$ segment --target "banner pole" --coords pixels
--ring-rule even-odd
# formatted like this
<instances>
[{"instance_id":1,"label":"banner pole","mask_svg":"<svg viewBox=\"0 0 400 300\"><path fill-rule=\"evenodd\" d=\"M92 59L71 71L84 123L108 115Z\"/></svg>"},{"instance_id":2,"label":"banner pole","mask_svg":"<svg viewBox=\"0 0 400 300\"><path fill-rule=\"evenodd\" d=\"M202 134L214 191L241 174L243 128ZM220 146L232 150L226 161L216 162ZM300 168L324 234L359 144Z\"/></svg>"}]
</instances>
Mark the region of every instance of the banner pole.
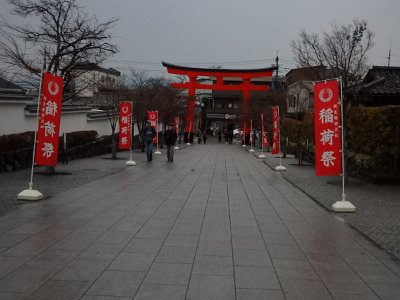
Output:
<instances>
[{"instance_id":1,"label":"banner pole","mask_svg":"<svg viewBox=\"0 0 400 300\"><path fill-rule=\"evenodd\" d=\"M179 133L179 116L178 116L174 118L175 124L175 130L178 138ZM178 150L180 149L177 144L178 143L178 139L177 137L174 148L174 150Z\"/></svg>"},{"instance_id":2,"label":"banner pole","mask_svg":"<svg viewBox=\"0 0 400 300\"><path fill-rule=\"evenodd\" d=\"M338 81L339 83L340 81L340 97L341 117L341 142L342 140L341 147L342 167L342 201L346 201L345 190L345 164L344 145L344 118L343 99L342 79L342 77L340 77Z\"/></svg>"},{"instance_id":3,"label":"banner pole","mask_svg":"<svg viewBox=\"0 0 400 300\"><path fill-rule=\"evenodd\" d=\"M133 103L134 102L130 101L131 106L130 123L130 150L129 148L130 156L129 161L128 161L124 164L127 166L135 166L137 162L133 161L132 157L133 133L132 128L133 130Z\"/></svg>"},{"instance_id":4,"label":"banner pole","mask_svg":"<svg viewBox=\"0 0 400 300\"><path fill-rule=\"evenodd\" d=\"M345 143L344 138L344 123L345 125L344 116L343 101L343 97L342 76L337 79L339 83L340 81L340 102L339 102L341 109L341 144L342 172L342 197L341 201L338 201L332 205L332 210L336 212L354 212L356 211L356 207L350 202L346 200L345 189L345 166L344 145Z\"/></svg>"},{"instance_id":5,"label":"banner pole","mask_svg":"<svg viewBox=\"0 0 400 300\"><path fill-rule=\"evenodd\" d=\"M264 145L263 141L265 129L264 130L263 118L263 114L261 114L261 135L259 141L260 139L261 145L261 150L262 148L261 154L257 157L261 159L266 158L266 157L263 153L263 143Z\"/></svg>"},{"instance_id":6,"label":"banner pole","mask_svg":"<svg viewBox=\"0 0 400 300\"><path fill-rule=\"evenodd\" d=\"M252 120L251 118L250 128L251 126L250 131L250 146L251 146L249 151L250 153L254 152L254 150L252 146L253 142L253 131L252 124Z\"/></svg>"},{"instance_id":7,"label":"banner pole","mask_svg":"<svg viewBox=\"0 0 400 300\"><path fill-rule=\"evenodd\" d=\"M43 194L41 193L37 190L33 190L33 179L34 167L35 157L37 138L37 127L34 133L34 139L33 150L32 161L30 179L29 186L27 190L25 190L18 194L17 199L22 200L38 200L43 198ZM42 92L43 70L41 73L40 80L38 97L37 106L37 113L36 115L38 123L39 121L39 112L42 93Z\"/></svg>"},{"instance_id":8,"label":"banner pole","mask_svg":"<svg viewBox=\"0 0 400 300\"><path fill-rule=\"evenodd\" d=\"M244 123L243 134L243 142L242 147L246 147L245 138L246 127L246 123Z\"/></svg>"},{"instance_id":9,"label":"banner pole","mask_svg":"<svg viewBox=\"0 0 400 300\"><path fill-rule=\"evenodd\" d=\"M282 166L282 154L281 143L280 126L280 115L279 106L277 106L278 114L278 133L279 141L278 146L279 144L279 149L280 157L279 155L280 161L280 162L279 166L275 167L275 170L278 171L285 171L286 169L286 167Z\"/></svg>"},{"instance_id":10,"label":"banner pole","mask_svg":"<svg viewBox=\"0 0 400 300\"><path fill-rule=\"evenodd\" d=\"M157 149L155 153L154 151L154 154L158 154L158 155L162 153L159 150L159 142L158 127L159 129L158 125L159 121L158 123L159 119L158 118L158 109L156 112L157 117L156 122L156 128L157 144Z\"/></svg>"}]
</instances>

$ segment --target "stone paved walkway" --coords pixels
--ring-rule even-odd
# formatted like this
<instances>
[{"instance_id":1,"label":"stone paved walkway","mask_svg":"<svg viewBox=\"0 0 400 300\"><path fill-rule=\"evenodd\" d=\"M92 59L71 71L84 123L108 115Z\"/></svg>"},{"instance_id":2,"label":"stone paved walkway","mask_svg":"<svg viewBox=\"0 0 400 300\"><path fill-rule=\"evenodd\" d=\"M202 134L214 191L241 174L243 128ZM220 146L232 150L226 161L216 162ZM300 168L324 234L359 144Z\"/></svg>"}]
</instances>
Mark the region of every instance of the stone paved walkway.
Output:
<instances>
[{"instance_id":1,"label":"stone paved walkway","mask_svg":"<svg viewBox=\"0 0 400 300\"><path fill-rule=\"evenodd\" d=\"M177 152L173 163L167 163L165 153L148 163L143 161L143 154L138 154L138 165L132 168L118 167L115 172L54 193L47 199L37 202L24 204L0 218L0 299L203 299L400 299L400 266L391 256L319 205L285 179L239 146L212 143L205 145L194 145ZM93 159L98 165L109 161ZM116 167L116 161L109 164Z\"/></svg>"}]
</instances>

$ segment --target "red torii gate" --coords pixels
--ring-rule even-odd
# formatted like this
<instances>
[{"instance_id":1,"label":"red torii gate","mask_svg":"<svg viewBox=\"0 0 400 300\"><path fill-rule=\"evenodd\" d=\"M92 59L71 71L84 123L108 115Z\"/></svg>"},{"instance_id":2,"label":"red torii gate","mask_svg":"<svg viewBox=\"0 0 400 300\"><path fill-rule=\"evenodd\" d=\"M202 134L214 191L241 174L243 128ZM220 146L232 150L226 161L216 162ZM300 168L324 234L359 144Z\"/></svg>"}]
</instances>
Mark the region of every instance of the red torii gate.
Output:
<instances>
[{"instance_id":1,"label":"red torii gate","mask_svg":"<svg viewBox=\"0 0 400 300\"><path fill-rule=\"evenodd\" d=\"M268 68L254 69L220 69L198 68L189 67L174 65L166 62L162 62L162 65L167 68L167 72L171 74L182 75L189 77L189 81L184 83L172 83L171 86L180 89L188 89L187 110L185 129L185 135L187 134L189 140L190 138L189 133L192 133L194 128L193 124L194 120L195 100L196 89L228 91L242 91L243 95L243 119L246 130L245 134L250 134L250 115L249 104L251 96L251 91L268 91L270 86L262 85L255 85L250 83L251 79L259 77L268 77L272 76L273 71L277 69L276 66ZM243 82L238 85L230 85L224 84L224 77L237 77L242 78ZM197 82L197 77L201 76L214 77L216 78L215 84L205 84Z\"/></svg>"}]
</instances>

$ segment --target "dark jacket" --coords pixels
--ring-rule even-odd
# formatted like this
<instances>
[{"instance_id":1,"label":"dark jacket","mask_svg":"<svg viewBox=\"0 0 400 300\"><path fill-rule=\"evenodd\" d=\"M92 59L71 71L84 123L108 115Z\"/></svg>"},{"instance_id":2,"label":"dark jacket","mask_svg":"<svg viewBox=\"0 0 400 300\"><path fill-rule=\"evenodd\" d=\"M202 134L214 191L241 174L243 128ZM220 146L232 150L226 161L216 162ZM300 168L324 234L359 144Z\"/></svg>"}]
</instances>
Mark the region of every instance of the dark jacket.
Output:
<instances>
[{"instance_id":1,"label":"dark jacket","mask_svg":"<svg viewBox=\"0 0 400 300\"><path fill-rule=\"evenodd\" d=\"M156 132L154 128L152 126L148 127L147 126L143 128L142 131L141 136L142 134L143 141L149 143L153 141L153 140L156 136Z\"/></svg>"},{"instance_id":2,"label":"dark jacket","mask_svg":"<svg viewBox=\"0 0 400 300\"><path fill-rule=\"evenodd\" d=\"M168 146L176 145L175 144L177 139L177 135L175 130L171 129L164 131L164 143Z\"/></svg>"}]
</instances>

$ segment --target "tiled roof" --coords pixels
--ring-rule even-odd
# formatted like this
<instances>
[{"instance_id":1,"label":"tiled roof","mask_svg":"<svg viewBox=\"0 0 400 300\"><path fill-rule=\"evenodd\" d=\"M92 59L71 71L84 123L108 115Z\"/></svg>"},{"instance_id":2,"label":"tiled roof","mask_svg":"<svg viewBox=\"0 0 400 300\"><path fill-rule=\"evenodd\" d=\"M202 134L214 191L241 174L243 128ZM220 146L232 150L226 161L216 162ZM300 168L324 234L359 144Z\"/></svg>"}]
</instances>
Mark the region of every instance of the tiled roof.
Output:
<instances>
[{"instance_id":1,"label":"tiled roof","mask_svg":"<svg viewBox=\"0 0 400 300\"><path fill-rule=\"evenodd\" d=\"M365 78L364 79L364 83L361 89L361 93L376 94L400 94L400 67L373 66L373 68L369 70Z\"/></svg>"},{"instance_id":2,"label":"tiled roof","mask_svg":"<svg viewBox=\"0 0 400 300\"><path fill-rule=\"evenodd\" d=\"M16 84L13 83L5 79L0 77L0 100L1 102L6 101L22 101L20 102L32 101L32 96L27 95L25 90Z\"/></svg>"},{"instance_id":3,"label":"tiled roof","mask_svg":"<svg viewBox=\"0 0 400 300\"><path fill-rule=\"evenodd\" d=\"M22 88L17 85L1 77L0 78L0 89L17 89L22 90L20 89Z\"/></svg>"},{"instance_id":4,"label":"tiled roof","mask_svg":"<svg viewBox=\"0 0 400 300\"><path fill-rule=\"evenodd\" d=\"M78 70L94 71L98 71L104 73L116 76L121 76L121 73L118 71L112 68L108 68L108 69L102 67L94 63L84 63L79 65L75 68Z\"/></svg>"}]
</instances>

